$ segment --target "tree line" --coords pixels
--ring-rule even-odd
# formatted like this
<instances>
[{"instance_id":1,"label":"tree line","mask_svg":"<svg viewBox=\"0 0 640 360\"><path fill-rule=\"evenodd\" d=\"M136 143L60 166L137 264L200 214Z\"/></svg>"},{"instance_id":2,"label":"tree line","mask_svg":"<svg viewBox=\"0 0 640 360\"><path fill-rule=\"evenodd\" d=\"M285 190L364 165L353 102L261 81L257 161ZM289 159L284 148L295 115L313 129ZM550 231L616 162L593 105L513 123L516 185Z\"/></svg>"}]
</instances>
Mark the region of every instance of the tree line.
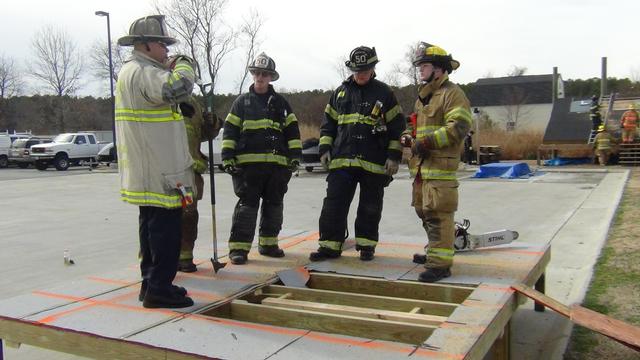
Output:
<instances>
[{"instance_id":1,"label":"tree line","mask_svg":"<svg viewBox=\"0 0 640 360\"><path fill-rule=\"evenodd\" d=\"M46 95L35 95L31 96L13 96L6 98L0 98L0 130L19 131L30 130L35 133L52 135L64 131L89 130L110 130L112 125L111 114L111 101L107 98L81 97ZM311 127L319 127L323 117L324 110L332 92L327 90L309 90L283 94L290 103L301 124ZM588 99L594 94L599 94L601 80L595 78L584 80L565 80L565 96L578 99ZM609 78L607 87L621 96L640 96L640 83L625 79ZM393 88L400 104L407 114L412 110L416 97L416 85ZM215 114L224 119L238 94L227 94L225 95L215 95L213 99ZM468 93L472 90L474 83L460 85ZM207 103L206 99L201 95L196 95L203 105ZM65 113L64 124L60 124L60 111Z\"/></svg>"},{"instance_id":2,"label":"tree line","mask_svg":"<svg viewBox=\"0 0 640 360\"><path fill-rule=\"evenodd\" d=\"M31 41L32 59L21 66L16 59L0 53L0 130L19 131L29 130L42 134L52 134L83 129L110 130L112 123L109 98L79 97L74 95L88 80L82 74L88 74L103 81L111 76L117 81L117 74L130 49L112 45L114 71L110 72L108 58L109 46L105 40L96 40L89 49L88 56L81 51L72 37L60 27L45 25L34 33ZM196 60L196 67L201 79L195 92L205 106L204 98L215 93L218 76L225 60L234 52L242 59L244 67L235 80L235 94L214 95L215 113L223 119L236 96L247 89L250 80L246 67L259 51L263 40L261 32L265 21L254 9L250 9L235 27L225 23L228 0L153 0L156 13L165 15L170 32L180 40L180 45L171 52L186 54ZM413 109L419 79L411 60L417 44L408 45L403 57L382 80L392 86L400 104L407 113ZM290 102L301 124L311 127L319 126L331 92L326 90L308 90L283 94ZM587 98L600 92L600 79L565 80L565 97ZM640 96L640 83L634 80L609 78L608 89L622 96ZM349 75L344 66L344 57L335 61L336 78L343 79ZM512 76L524 75L528 68L516 66L506 75ZM473 89L474 83L460 85L468 95ZM28 91L37 95L24 96ZM28 78L33 85L29 91Z\"/></svg>"}]
</instances>

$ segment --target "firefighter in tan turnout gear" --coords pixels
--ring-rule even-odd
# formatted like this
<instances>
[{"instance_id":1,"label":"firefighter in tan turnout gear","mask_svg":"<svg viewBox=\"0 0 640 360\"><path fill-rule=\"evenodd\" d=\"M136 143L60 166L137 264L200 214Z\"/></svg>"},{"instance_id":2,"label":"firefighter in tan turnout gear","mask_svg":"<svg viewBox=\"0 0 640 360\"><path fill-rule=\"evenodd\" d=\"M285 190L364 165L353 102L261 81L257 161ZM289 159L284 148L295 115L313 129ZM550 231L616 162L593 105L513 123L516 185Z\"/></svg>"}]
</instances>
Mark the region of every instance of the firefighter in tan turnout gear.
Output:
<instances>
[{"instance_id":1,"label":"firefighter in tan turnout gear","mask_svg":"<svg viewBox=\"0 0 640 360\"><path fill-rule=\"evenodd\" d=\"M211 140L218 135L220 127L220 123L213 113L203 111L202 107L194 97L190 97L187 101L180 103L179 106L184 117L188 140L190 153L194 161L192 168L194 173L195 195L192 203L188 205L183 209L182 220L182 232L181 247L178 267L178 271L185 272L196 272L197 268L193 260L193 250L198 234L198 228L199 214L197 206L203 195L204 180L202 175L206 172L208 165L207 158L200 151L200 146L201 142ZM171 67L175 64L170 59Z\"/></svg>"},{"instance_id":2,"label":"firefighter in tan turnout gear","mask_svg":"<svg viewBox=\"0 0 640 360\"><path fill-rule=\"evenodd\" d=\"M598 158L600 166L604 166L607 165L612 151L613 140L610 134L606 130L604 125L599 125L598 132L594 139L594 145L595 153Z\"/></svg>"},{"instance_id":3,"label":"firefighter in tan turnout gear","mask_svg":"<svg viewBox=\"0 0 640 360\"><path fill-rule=\"evenodd\" d=\"M378 228L383 207L384 188L388 185L397 171L401 157L401 148L399 138L406 125L402 111L391 89L384 83L375 79L375 66L378 60L375 48L361 46L354 49L345 65L354 73L335 90L325 110L325 117L321 126L321 135L319 148L323 165L329 169L326 194L319 221L319 249L309 255L311 262L340 257L345 238L348 212L358 184L360 188L359 201L355 223L356 250L360 251L360 259L364 261L372 261L378 241Z\"/></svg>"},{"instance_id":4,"label":"firefighter in tan turnout gear","mask_svg":"<svg viewBox=\"0 0 640 360\"><path fill-rule=\"evenodd\" d=\"M413 63L419 69L420 77L423 83L418 90L418 98L415 104L415 111L417 115L415 139L411 136L411 128L404 133L401 139L402 146L411 146L412 154L409 164L411 174L414 176L412 204L426 231L428 239L426 250L427 260L425 264L426 270L419 275L419 280L425 282L435 282L451 275L450 268L453 262L455 231L454 215L458 205L458 183L456 175L460 154L465 136L470 130L472 119L469 102L462 90L448 79L448 75L460 65L453 57L440 47L422 42L417 48Z\"/></svg>"},{"instance_id":5,"label":"firefighter in tan turnout gear","mask_svg":"<svg viewBox=\"0 0 640 360\"><path fill-rule=\"evenodd\" d=\"M133 46L132 55L123 65L118 77L115 97L116 127L122 200L139 207L139 233L142 283L139 298L147 308L180 308L194 305L184 288L172 285L177 270L180 247L182 207L193 197L193 161L189 153L186 129L178 104L188 99L192 91L195 77L193 60L183 56L177 56L174 70L169 70L166 63L169 45L176 43L176 39L168 36L163 15L154 15L138 19L130 27L129 34L117 40L120 46Z\"/></svg>"},{"instance_id":6,"label":"firefighter in tan turnout gear","mask_svg":"<svg viewBox=\"0 0 640 360\"><path fill-rule=\"evenodd\" d=\"M248 68L252 75L254 81L248 92L239 96L234 102L225 122L222 149L222 158L225 171L232 175L234 191L239 198L233 214L231 233L229 239L229 257L232 263L238 265L245 264L252 245L259 207L261 209L259 231L259 254L271 257L281 257L285 255L283 250L278 246L278 237L283 221L283 200L293 171L297 170L301 157L302 146L297 119L286 99L276 92L270 82L279 79L274 60L262 52L256 57Z\"/></svg>"}]
</instances>

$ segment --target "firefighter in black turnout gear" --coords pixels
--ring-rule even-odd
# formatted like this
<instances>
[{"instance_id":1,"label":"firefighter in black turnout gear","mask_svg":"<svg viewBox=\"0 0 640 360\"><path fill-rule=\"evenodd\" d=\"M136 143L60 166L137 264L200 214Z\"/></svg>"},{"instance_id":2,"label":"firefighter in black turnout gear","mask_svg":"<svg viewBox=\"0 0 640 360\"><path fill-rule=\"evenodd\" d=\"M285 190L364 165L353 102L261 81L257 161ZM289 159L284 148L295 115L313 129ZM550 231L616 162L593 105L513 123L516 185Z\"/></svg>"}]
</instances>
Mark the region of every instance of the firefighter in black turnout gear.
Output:
<instances>
[{"instance_id":1,"label":"firefighter in black turnout gear","mask_svg":"<svg viewBox=\"0 0 640 360\"><path fill-rule=\"evenodd\" d=\"M373 259L376 246L378 242L378 228L383 206L384 187L388 186L398 168L402 153L399 139L406 126L402 111L391 89L384 83L375 79L375 65L378 61L375 48L360 46L352 51L349 60L344 64L354 73L334 91L325 110L325 117L321 126L321 135L319 149L322 164L329 170L327 191L319 221L319 250L310 254L310 260L317 261L340 256L347 231L347 214L358 183L360 187L360 196L355 224L356 249L360 252L360 260L367 261Z\"/></svg>"},{"instance_id":2,"label":"firefighter in black turnout gear","mask_svg":"<svg viewBox=\"0 0 640 360\"><path fill-rule=\"evenodd\" d=\"M252 75L254 82L250 87L249 92L241 95L235 100L225 122L222 149L223 166L226 172L232 175L234 191L239 198L234 211L229 241L230 259L233 264L245 264L254 237L258 210L262 199L259 233L259 254L272 257L281 257L285 254L278 246L278 237L283 221L283 200L292 172L297 169L301 158L301 142L297 119L287 101L281 95L276 93L270 82L279 79L274 60L261 52L248 68Z\"/></svg>"}]
</instances>

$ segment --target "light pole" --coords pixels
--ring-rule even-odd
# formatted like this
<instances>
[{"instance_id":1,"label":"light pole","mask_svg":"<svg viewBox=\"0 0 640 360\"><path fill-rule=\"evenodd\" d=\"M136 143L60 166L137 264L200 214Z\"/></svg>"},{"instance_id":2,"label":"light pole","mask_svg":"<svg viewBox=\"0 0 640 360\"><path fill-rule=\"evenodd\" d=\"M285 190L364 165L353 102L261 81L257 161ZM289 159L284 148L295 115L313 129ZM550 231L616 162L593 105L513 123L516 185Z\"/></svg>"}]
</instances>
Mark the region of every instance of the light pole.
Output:
<instances>
[{"instance_id":1,"label":"light pole","mask_svg":"<svg viewBox=\"0 0 640 360\"><path fill-rule=\"evenodd\" d=\"M108 48L109 64L110 93L111 97L112 123L113 142L113 146L114 154L117 154L116 149L116 141L115 118L115 106L114 97L113 74L112 51L111 45L110 26L110 20L109 13L104 11L96 11L95 15L103 17L106 17L107 21ZM118 155L114 155L115 158Z\"/></svg>"}]
</instances>

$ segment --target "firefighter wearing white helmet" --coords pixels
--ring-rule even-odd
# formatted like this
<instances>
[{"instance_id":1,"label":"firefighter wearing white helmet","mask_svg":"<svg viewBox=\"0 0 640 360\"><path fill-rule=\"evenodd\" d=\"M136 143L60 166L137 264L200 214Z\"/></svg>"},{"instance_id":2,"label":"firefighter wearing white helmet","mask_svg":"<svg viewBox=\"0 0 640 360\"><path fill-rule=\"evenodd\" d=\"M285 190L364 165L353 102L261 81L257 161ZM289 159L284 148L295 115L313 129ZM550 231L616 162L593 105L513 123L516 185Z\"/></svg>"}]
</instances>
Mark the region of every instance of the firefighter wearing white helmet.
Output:
<instances>
[{"instance_id":1,"label":"firefighter wearing white helmet","mask_svg":"<svg viewBox=\"0 0 640 360\"><path fill-rule=\"evenodd\" d=\"M347 227L347 215L357 187L361 188L355 225L356 250L360 251L360 260L369 261L373 259L379 236L378 228L383 207L384 188L392 181L392 176L397 172L402 153L399 138L405 128L405 120L397 100L389 86L375 78L375 66L379 61L374 47L360 46L351 51L349 59L345 64L352 73L333 93L327 106L322 124L319 148L322 163L329 171L327 178L327 189L319 221L319 249L310 254L310 260L318 261L341 256Z\"/></svg>"},{"instance_id":2,"label":"firefighter wearing white helmet","mask_svg":"<svg viewBox=\"0 0 640 360\"><path fill-rule=\"evenodd\" d=\"M232 175L233 186L238 199L234 212L229 240L229 258L234 265L246 264L255 233L258 211L260 208L259 242L258 250L261 255L272 257L284 257L284 252L278 245L278 237L283 221L283 200L293 171L297 170L301 157L302 146L297 119L286 99L275 91L270 82L279 78L274 59L261 52L248 67L253 79L249 92L241 95L235 100L225 121L222 148L222 158L225 171Z\"/></svg>"},{"instance_id":3,"label":"firefighter wearing white helmet","mask_svg":"<svg viewBox=\"0 0 640 360\"><path fill-rule=\"evenodd\" d=\"M414 176L412 204L426 231L428 239L426 268L419 276L419 280L425 282L434 282L451 275L450 268L453 262L455 231L454 215L458 205L458 182L456 178L456 172L465 136L471 128L472 117L469 102L462 90L449 80L449 74L461 64L440 47L422 42L417 46L413 64L418 67L422 84L419 88L414 110L417 115L415 139L411 136L411 128L400 138L403 146L412 147L412 156L409 163L410 171Z\"/></svg>"},{"instance_id":4,"label":"firefighter wearing white helmet","mask_svg":"<svg viewBox=\"0 0 640 360\"><path fill-rule=\"evenodd\" d=\"M177 270L180 247L182 207L189 203L193 196L193 161L190 154L184 120L178 105L190 97L195 79L193 60L180 55L171 71L166 64L169 45L175 44L178 40L168 35L162 14L139 18L130 27L129 34L119 39L118 44L122 46L133 46L131 57L126 60L119 73L115 96L116 130L122 200L139 207L139 232L142 284L139 298L147 308L180 308L194 305L184 288L172 285Z\"/></svg>"}]
</instances>

